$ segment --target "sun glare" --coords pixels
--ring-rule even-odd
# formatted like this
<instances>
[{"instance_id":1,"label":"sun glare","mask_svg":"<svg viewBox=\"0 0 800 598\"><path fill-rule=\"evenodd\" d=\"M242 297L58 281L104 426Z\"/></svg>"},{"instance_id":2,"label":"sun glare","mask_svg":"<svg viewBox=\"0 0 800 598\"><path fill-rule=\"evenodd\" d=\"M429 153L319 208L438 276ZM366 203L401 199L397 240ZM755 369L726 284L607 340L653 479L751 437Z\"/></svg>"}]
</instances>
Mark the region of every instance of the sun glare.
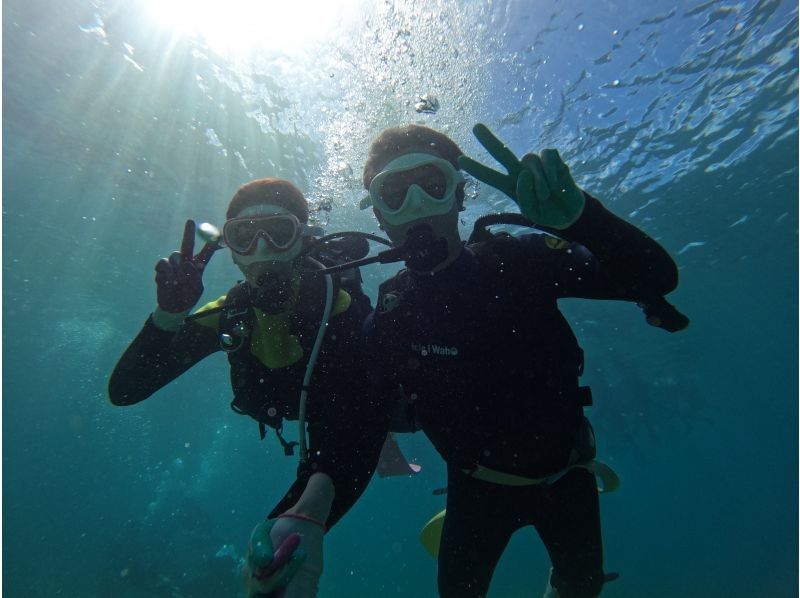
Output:
<instances>
[{"instance_id":1,"label":"sun glare","mask_svg":"<svg viewBox=\"0 0 800 598\"><path fill-rule=\"evenodd\" d=\"M293 54L311 47L337 32L347 20L355 18L364 0L148 0L150 13L159 24L169 27L181 34L199 38L217 53L230 56L241 56L254 52L265 51L283 54Z\"/></svg>"}]
</instances>

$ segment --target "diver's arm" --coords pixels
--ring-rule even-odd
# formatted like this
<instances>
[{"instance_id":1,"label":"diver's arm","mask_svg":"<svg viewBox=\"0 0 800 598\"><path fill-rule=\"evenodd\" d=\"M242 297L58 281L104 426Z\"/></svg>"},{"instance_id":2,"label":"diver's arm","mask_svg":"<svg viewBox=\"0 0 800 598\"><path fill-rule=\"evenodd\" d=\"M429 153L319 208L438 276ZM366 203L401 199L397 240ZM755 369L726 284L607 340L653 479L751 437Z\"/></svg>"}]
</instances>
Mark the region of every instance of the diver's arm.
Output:
<instances>
[{"instance_id":1,"label":"diver's arm","mask_svg":"<svg viewBox=\"0 0 800 598\"><path fill-rule=\"evenodd\" d=\"M678 283L678 272L674 262L665 249L641 230L610 212L595 198L585 192L585 208L577 221L567 228L553 232L559 236L584 246L591 254L587 255L578 248L567 253L560 270L563 275L559 296L590 296L638 301L642 301L655 297L662 297L675 289ZM592 260L596 260L599 271L594 274L595 281L605 277L605 283L592 285ZM585 276L580 280L573 272L582 272Z\"/></svg>"},{"instance_id":2,"label":"diver's arm","mask_svg":"<svg viewBox=\"0 0 800 598\"><path fill-rule=\"evenodd\" d=\"M380 354L370 345L371 335L357 336L357 348L357 359L341 368L340 384L344 385L349 401L347 405L331 405L322 418L308 424L309 452L309 462L299 467L297 478L287 493L270 514L271 519L293 506L303 492L310 477L316 472L325 473L331 480L335 489L335 495L326 524L329 529L355 504L366 488L377 466L382 446L388 432L391 405L382 398L390 395L369 384L368 376L379 377L376 367L378 360L372 360L368 356ZM371 314L367 319L368 324L365 329L371 330L372 318Z\"/></svg>"},{"instance_id":3,"label":"diver's arm","mask_svg":"<svg viewBox=\"0 0 800 598\"><path fill-rule=\"evenodd\" d=\"M327 524L329 528L345 515L362 495L375 471L388 430L391 411L391 395L381 393L374 384L373 377L379 375L378 368L383 362L374 356L383 354L375 347L374 320L371 304L368 298L356 309L347 310L349 321L337 336L343 337L346 329L348 339L342 352L350 356L346 363L339 366L336 385L347 398L347 405L331 408L319 426L309 426L310 445L318 444L319 450L310 451L313 470L328 474L336 490Z\"/></svg>"},{"instance_id":4,"label":"diver's arm","mask_svg":"<svg viewBox=\"0 0 800 598\"><path fill-rule=\"evenodd\" d=\"M153 323L152 317L148 317L142 329L124 353L116 365L109 380L108 391L111 403L120 406L132 405L147 398L201 360L218 349L215 330L192 323L186 323L176 332L162 330Z\"/></svg>"},{"instance_id":5,"label":"diver's arm","mask_svg":"<svg viewBox=\"0 0 800 598\"><path fill-rule=\"evenodd\" d=\"M541 228L581 246L576 245L548 262L556 268L545 277L545 284L552 282L554 297L578 297L636 300L644 309L648 323L675 332L686 327L690 321L662 297L676 288L678 281L676 266L664 249L640 230L605 210L600 202L578 187L557 150L544 148L539 154L528 153L520 160L484 125L478 122L473 129L476 138L509 173L504 174L465 156L459 157L459 166L480 180L500 190L517 203L522 214ZM527 271L531 279L541 272L540 252L533 241Z\"/></svg>"},{"instance_id":6,"label":"diver's arm","mask_svg":"<svg viewBox=\"0 0 800 598\"><path fill-rule=\"evenodd\" d=\"M297 478L283 498L267 517L273 518L299 504L299 497L304 496L310 482L317 473L325 474L335 490L329 512L323 520L329 529L337 523L358 500L366 488L376 469L382 446L388 432L388 417L383 410L376 410L372 404L364 404L359 408L340 409L341 418L317 424L309 424L308 428L310 460L299 467Z\"/></svg>"},{"instance_id":7,"label":"diver's arm","mask_svg":"<svg viewBox=\"0 0 800 598\"><path fill-rule=\"evenodd\" d=\"M326 522L330 514L335 495L335 486L330 476L325 473L319 472L313 474L309 477L305 488L296 503L285 511L287 513L301 514L321 522Z\"/></svg>"}]
</instances>

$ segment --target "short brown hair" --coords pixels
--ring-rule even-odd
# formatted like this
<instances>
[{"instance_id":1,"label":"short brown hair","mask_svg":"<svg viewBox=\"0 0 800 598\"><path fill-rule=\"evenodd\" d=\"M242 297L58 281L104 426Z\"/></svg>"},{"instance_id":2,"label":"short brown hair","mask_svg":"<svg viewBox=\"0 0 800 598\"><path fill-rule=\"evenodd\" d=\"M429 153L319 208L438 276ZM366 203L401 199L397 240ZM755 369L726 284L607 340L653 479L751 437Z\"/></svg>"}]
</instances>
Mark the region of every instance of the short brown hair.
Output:
<instances>
[{"instance_id":1,"label":"short brown hair","mask_svg":"<svg viewBox=\"0 0 800 598\"><path fill-rule=\"evenodd\" d=\"M372 142L364 168L362 183L367 190L372 180L381 170L388 163L394 158L404 154L417 152L433 154L450 162L455 168L459 169L458 158L463 153L455 142L445 135L428 127L412 124L403 126L388 128L382 131L376 139Z\"/></svg>"},{"instance_id":2,"label":"short brown hair","mask_svg":"<svg viewBox=\"0 0 800 598\"><path fill-rule=\"evenodd\" d=\"M290 182L280 178L262 178L247 183L239 188L231 200L225 218L230 219L235 217L246 208L255 205L266 204L280 206L290 211L303 223L308 222L308 207L307 202L300 190Z\"/></svg>"}]
</instances>

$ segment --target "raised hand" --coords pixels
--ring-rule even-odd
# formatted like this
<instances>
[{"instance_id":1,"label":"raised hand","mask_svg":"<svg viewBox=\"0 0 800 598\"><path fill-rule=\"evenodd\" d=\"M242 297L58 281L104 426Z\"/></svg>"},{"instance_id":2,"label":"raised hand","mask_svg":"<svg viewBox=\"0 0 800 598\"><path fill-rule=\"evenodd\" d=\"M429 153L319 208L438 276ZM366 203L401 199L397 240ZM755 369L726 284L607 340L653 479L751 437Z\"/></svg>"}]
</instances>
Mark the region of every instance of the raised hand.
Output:
<instances>
[{"instance_id":1,"label":"raised hand","mask_svg":"<svg viewBox=\"0 0 800 598\"><path fill-rule=\"evenodd\" d=\"M156 272L157 296L158 306L166 312L174 314L187 312L197 303L203 292L202 274L207 264L219 245L212 243L206 243L197 255L193 255L196 226L194 220L187 220L185 227L180 251L172 253L169 257L160 259L155 267Z\"/></svg>"},{"instance_id":2,"label":"raised hand","mask_svg":"<svg viewBox=\"0 0 800 598\"><path fill-rule=\"evenodd\" d=\"M537 224L558 229L568 228L581 216L585 203L584 195L575 183L566 165L556 149L544 149L541 154L527 153L520 161L511 150L484 125L480 123L473 128L473 132L478 140L495 159L508 171L506 175L465 156L459 157L459 166L474 177L501 191L517 203L522 214Z\"/></svg>"}]
</instances>

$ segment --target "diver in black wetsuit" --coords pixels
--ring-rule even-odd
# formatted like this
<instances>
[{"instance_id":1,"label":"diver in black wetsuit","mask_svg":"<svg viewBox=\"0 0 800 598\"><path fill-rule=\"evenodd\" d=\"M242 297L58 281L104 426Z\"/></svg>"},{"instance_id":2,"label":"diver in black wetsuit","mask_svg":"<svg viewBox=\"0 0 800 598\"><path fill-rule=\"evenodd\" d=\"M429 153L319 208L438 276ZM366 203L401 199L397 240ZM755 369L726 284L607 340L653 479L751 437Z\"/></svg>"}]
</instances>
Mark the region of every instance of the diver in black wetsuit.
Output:
<instances>
[{"instance_id":1,"label":"diver in black wetsuit","mask_svg":"<svg viewBox=\"0 0 800 598\"><path fill-rule=\"evenodd\" d=\"M370 301L361 289L357 270L341 276L300 276L302 252L311 239L306 199L294 185L281 179L259 179L241 187L230 202L222 238L246 278L224 296L189 315L203 292L202 271L220 243L210 240L197 255L193 255L195 228L193 220L186 223L181 250L156 264L158 306L112 372L108 393L114 405L130 405L144 400L210 354L224 349L228 353L234 397L232 409L258 420L263 438L267 426L275 429L288 455L294 447L281 437L283 419L308 421L308 447L301 446L301 463L295 483L265 521L255 528L250 547L250 596L265 596L290 581L287 596L314 596L322 565L322 534L344 515L364 490L374 470L386 430L370 424L372 416L364 396L360 333L364 317L371 310ZM307 395L306 414L301 399L302 388ZM290 546L274 553L288 538Z\"/></svg>"},{"instance_id":2,"label":"diver in black wetsuit","mask_svg":"<svg viewBox=\"0 0 800 598\"><path fill-rule=\"evenodd\" d=\"M426 127L411 125L385 130L372 144L362 178L377 219L394 244L407 246L406 269L381 285L375 312L366 320L367 348L374 361L371 375L373 397L403 396L410 425L422 429L448 464L448 492L440 543L435 537L428 548L439 556L438 587L443 598L485 597L494 569L512 533L525 525L535 526L553 561L546 595L564 598L598 596L604 583L601 535L593 432L582 411L591 403L590 390L579 385L584 355L557 304L558 298L573 297L640 302L650 323L674 331L688 324L662 297L678 285L676 266L663 248L644 233L606 210L598 200L578 188L555 149L527 155L520 161L482 125L475 126L475 135L510 172L504 176L466 157L451 139ZM510 195L519 205L523 215L551 234L499 235L464 244L458 234L458 211L462 209L464 180L458 167Z\"/></svg>"}]
</instances>

